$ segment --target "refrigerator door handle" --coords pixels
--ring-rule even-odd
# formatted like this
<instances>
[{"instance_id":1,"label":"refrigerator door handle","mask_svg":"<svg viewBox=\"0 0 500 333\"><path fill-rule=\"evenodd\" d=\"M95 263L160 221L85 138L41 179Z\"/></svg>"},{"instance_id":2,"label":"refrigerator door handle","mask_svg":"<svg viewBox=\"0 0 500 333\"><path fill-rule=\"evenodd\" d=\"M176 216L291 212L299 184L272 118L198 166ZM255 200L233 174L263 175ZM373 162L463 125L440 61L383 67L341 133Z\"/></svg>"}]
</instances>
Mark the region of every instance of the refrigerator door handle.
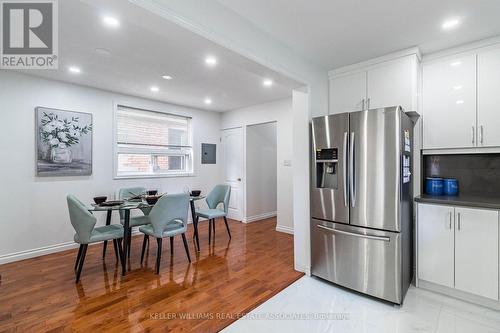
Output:
<instances>
[{"instance_id":1,"label":"refrigerator door handle","mask_svg":"<svg viewBox=\"0 0 500 333\"><path fill-rule=\"evenodd\" d=\"M355 137L355 133L351 131L349 150L350 148L349 165L349 171L350 179L349 184L350 188L351 204L352 207L355 207L356 200L355 185L355 177L354 166L355 168L354 161L354 153Z\"/></svg>"},{"instance_id":2,"label":"refrigerator door handle","mask_svg":"<svg viewBox=\"0 0 500 333\"><path fill-rule=\"evenodd\" d=\"M348 180L347 159L347 152L348 146L347 148L348 133L344 131L343 151L343 162L344 182L343 192L344 200L344 206L347 207L348 205L348 193L347 195L348 187Z\"/></svg>"},{"instance_id":3,"label":"refrigerator door handle","mask_svg":"<svg viewBox=\"0 0 500 333\"><path fill-rule=\"evenodd\" d=\"M326 230L330 231L334 233L350 236L361 238L364 238L374 240L378 240L388 242L390 242L390 237L381 236L377 236L361 234L349 232L331 228L321 225L318 224L317 227Z\"/></svg>"}]
</instances>

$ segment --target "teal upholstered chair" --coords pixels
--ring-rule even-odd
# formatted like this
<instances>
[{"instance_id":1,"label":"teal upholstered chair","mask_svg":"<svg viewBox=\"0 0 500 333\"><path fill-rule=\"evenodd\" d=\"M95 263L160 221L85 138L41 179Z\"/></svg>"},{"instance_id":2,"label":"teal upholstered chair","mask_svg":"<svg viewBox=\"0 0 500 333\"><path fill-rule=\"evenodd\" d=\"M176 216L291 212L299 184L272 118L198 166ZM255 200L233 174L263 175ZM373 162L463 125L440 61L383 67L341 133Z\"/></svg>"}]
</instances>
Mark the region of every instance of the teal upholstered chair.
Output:
<instances>
[{"instance_id":1,"label":"teal upholstered chair","mask_svg":"<svg viewBox=\"0 0 500 333\"><path fill-rule=\"evenodd\" d=\"M211 237L212 229L215 237L215 220L218 218L223 217L229 237L231 239L231 235L227 219L231 189L229 185L216 185L212 191L208 195L206 199L208 209L200 210L196 212L197 218L201 217L205 218L209 220L209 245L211 242ZM223 205L223 209L217 208L221 204Z\"/></svg>"},{"instance_id":2,"label":"teal upholstered chair","mask_svg":"<svg viewBox=\"0 0 500 333\"><path fill-rule=\"evenodd\" d=\"M72 195L67 195L67 201L71 223L76 232L73 240L80 245L75 265L75 271L77 268L76 281L78 284L85 259L88 244L111 240L113 240L115 246L119 251L119 257L122 258L121 241L123 238L123 227L120 225L108 225L100 227L95 227L97 219L91 214L82 202Z\"/></svg>"},{"instance_id":3,"label":"teal upholstered chair","mask_svg":"<svg viewBox=\"0 0 500 333\"><path fill-rule=\"evenodd\" d=\"M143 261L146 244L150 236L156 238L158 246L156 269L156 273L159 273L162 249L162 239L169 236L171 240L171 249L173 244L173 237L177 235L181 234L188 259L191 263L188 245L186 240L185 233L187 229L187 220L189 205L189 194L173 194L162 196L154 206L151 211L147 216L141 217L149 222L138 229L144 234L141 258L141 265Z\"/></svg>"},{"instance_id":4,"label":"teal upholstered chair","mask_svg":"<svg viewBox=\"0 0 500 333\"><path fill-rule=\"evenodd\" d=\"M129 188L120 188L118 196L119 200L125 200L141 194L146 194L146 189L143 187L131 187ZM131 217L129 225L130 228L135 227L141 226L150 222L148 219L143 219L144 216L139 216L137 217ZM150 207L145 207L140 209L146 217L150 213L151 209ZM120 216L120 222L123 226L124 222L124 212L120 210L119 212ZM128 256L130 256L131 244L130 242L128 245ZM131 242L132 237L128 238Z\"/></svg>"}]
</instances>

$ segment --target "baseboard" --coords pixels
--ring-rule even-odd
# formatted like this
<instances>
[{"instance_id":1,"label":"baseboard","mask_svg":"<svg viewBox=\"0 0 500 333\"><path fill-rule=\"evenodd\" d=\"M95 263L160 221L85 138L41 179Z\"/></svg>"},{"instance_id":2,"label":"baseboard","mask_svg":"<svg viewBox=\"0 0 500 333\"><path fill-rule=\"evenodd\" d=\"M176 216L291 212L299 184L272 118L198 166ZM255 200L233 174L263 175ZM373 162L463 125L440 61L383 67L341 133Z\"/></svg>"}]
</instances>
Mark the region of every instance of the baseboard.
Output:
<instances>
[{"instance_id":1,"label":"baseboard","mask_svg":"<svg viewBox=\"0 0 500 333\"><path fill-rule=\"evenodd\" d=\"M245 223L249 223L265 219L275 217L277 216L277 212L275 211L273 212L272 212L256 215L243 218L242 222Z\"/></svg>"},{"instance_id":2,"label":"baseboard","mask_svg":"<svg viewBox=\"0 0 500 333\"><path fill-rule=\"evenodd\" d=\"M37 248L8 254L0 256L0 265L23 260L37 257L54 253L61 252L72 249L78 248L79 244L78 244L73 241L58 244ZM134 228L132 231L132 236L139 235L137 234L143 235L138 229ZM97 244L103 244L101 243L94 243ZM93 243L89 245L94 245Z\"/></svg>"},{"instance_id":3,"label":"baseboard","mask_svg":"<svg viewBox=\"0 0 500 333\"><path fill-rule=\"evenodd\" d=\"M71 249L79 247L75 242L67 242L63 243L33 249L17 252L0 256L0 264L4 264L17 261L28 259L49 254L59 252L65 251Z\"/></svg>"},{"instance_id":4,"label":"baseboard","mask_svg":"<svg viewBox=\"0 0 500 333\"><path fill-rule=\"evenodd\" d=\"M287 226L283 226L277 225L276 227L276 231L285 233L294 235L294 231L293 228Z\"/></svg>"}]
</instances>

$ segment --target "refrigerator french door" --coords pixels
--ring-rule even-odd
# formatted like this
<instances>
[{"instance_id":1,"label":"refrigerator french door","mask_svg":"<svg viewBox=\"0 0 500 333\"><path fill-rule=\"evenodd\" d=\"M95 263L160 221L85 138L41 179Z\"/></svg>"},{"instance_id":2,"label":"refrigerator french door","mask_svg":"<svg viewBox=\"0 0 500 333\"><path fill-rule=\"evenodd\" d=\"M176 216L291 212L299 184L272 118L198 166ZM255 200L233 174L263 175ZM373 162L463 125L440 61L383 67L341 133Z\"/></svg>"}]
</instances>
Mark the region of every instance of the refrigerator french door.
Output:
<instances>
[{"instance_id":1,"label":"refrigerator french door","mask_svg":"<svg viewBox=\"0 0 500 333\"><path fill-rule=\"evenodd\" d=\"M313 155L311 190L311 268L312 274L352 289L396 303L400 305L411 280L412 263L411 246L412 211L411 200L412 185L411 178L413 122L398 106L316 118L312 121ZM328 151L338 152L335 159L329 159ZM327 181L334 178L333 182Z\"/></svg>"}]
</instances>

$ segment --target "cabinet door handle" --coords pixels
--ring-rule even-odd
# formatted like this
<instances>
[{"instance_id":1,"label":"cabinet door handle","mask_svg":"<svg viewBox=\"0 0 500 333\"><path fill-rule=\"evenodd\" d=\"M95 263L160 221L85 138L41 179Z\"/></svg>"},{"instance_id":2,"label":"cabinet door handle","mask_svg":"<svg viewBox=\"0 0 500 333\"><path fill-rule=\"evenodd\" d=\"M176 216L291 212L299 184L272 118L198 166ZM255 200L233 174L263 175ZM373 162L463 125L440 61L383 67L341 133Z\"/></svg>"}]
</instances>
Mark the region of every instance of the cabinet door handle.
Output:
<instances>
[{"instance_id":1,"label":"cabinet door handle","mask_svg":"<svg viewBox=\"0 0 500 333\"><path fill-rule=\"evenodd\" d=\"M481 125L480 128L480 142L482 146L483 144L483 125Z\"/></svg>"},{"instance_id":2,"label":"cabinet door handle","mask_svg":"<svg viewBox=\"0 0 500 333\"><path fill-rule=\"evenodd\" d=\"M475 129L473 125L472 128L472 145L476 144L475 143L475 137L474 139L475 135Z\"/></svg>"},{"instance_id":3,"label":"cabinet door handle","mask_svg":"<svg viewBox=\"0 0 500 333\"><path fill-rule=\"evenodd\" d=\"M371 109L370 108L370 98L368 98L367 101L367 110Z\"/></svg>"},{"instance_id":4,"label":"cabinet door handle","mask_svg":"<svg viewBox=\"0 0 500 333\"><path fill-rule=\"evenodd\" d=\"M458 222L457 220L458 225L458 229L460 232L461 228L461 213L457 213L457 217L458 219L457 218Z\"/></svg>"},{"instance_id":5,"label":"cabinet door handle","mask_svg":"<svg viewBox=\"0 0 500 333\"><path fill-rule=\"evenodd\" d=\"M362 99L362 110L360 111L364 111L365 109L365 99Z\"/></svg>"},{"instance_id":6,"label":"cabinet door handle","mask_svg":"<svg viewBox=\"0 0 500 333\"><path fill-rule=\"evenodd\" d=\"M453 216L452 212L449 212L449 221L448 225L450 230L452 229L452 214Z\"/></svg>"}]
</instances>

